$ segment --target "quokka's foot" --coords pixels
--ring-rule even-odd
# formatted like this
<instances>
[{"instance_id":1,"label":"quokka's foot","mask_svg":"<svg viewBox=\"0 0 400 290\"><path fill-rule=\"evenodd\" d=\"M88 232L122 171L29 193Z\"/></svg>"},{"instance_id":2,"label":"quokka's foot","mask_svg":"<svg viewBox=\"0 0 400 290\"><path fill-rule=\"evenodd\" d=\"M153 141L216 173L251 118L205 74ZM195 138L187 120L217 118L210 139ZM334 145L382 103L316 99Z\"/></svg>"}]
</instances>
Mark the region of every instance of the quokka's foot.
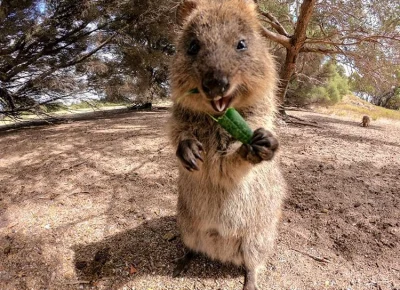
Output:
<instances>
[{"instance_id":1,"label":"quokka's foot","mask_svg":"<svg viewBox=\"0 0 400 290\"><path fill-rule=\"evenodd\" d=\"M184 167L186 169L191 172L195 171L193 170L199 171L198 160L203 161L202 157L201 156L201 152L203 151L203 147L201 143L198 141L194 139L187 139L180 142L177 149L176 156L177 156Z\"/></svg>"},{"instance_id":2,"label":"quokka's foot","mask_svg":"<svg viewBox=\"0 0 400 290\"><path fill-rule=\"evenodd\" d=\"M239 148L239 153L242 157L248 161L253 164L257 164L263 161L271 160L274 156L275 152L279 146L278 140L272 135L272 133L262 128L260 128L254 131L253 136L249 144L244 144Z\"/></svg>"},{"instance_id":3,"label":"quokka's foot","mask_svg":"<svg viewBox=\"0 0 400 290\"><path fill-rule=\"evenodd\" d=\"M189 269L190 263L197 255L196 253L190 250L185 254L185 255L177 260L177 264L175 268L174 267L173 276L174 278L179 276L184 273Z\"/></svg>"}]
</instances>

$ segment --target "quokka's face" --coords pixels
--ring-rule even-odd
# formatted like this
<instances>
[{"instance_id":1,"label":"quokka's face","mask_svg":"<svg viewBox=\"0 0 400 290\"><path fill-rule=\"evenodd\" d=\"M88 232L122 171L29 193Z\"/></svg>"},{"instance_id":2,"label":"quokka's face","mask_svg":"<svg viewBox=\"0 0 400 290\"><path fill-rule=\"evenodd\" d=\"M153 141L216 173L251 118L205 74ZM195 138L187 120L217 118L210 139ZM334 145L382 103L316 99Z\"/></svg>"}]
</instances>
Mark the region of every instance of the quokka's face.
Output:
<instances>
[{"instance_id":1,"label":"quokka's face","mask_svg":"<svg viewBox=\"0 0 400 290\"><path fill-rule=\"evenodd\" d=\"M253 5L249 5L243 0L232 0L193 8L178 37L176 56L172 64L171 77L174 100L194 110L203 111L216 115L224 113L228 107L238 108L254 103L253 97L269 87L274 87L275 83L274 65L271 57L259 32L259 25Z\"/></svg>"}]
</instances>

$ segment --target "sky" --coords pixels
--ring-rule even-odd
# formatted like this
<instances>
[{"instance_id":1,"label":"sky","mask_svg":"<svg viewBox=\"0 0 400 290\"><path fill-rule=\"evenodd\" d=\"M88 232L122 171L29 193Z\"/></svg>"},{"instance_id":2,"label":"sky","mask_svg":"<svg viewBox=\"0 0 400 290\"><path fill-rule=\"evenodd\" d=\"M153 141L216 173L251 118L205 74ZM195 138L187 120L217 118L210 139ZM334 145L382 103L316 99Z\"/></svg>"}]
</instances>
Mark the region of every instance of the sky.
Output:
<instances>
[{"instance_id":1,"label":"sky","mask_svg":"<svg viewBox=\"0 0 400 290\"><path fill-rule=\"evenodd\" d=\"M46 10L46 2L43 0L41 0L39 1L37 6L40 13L44 13Z\"/></svg>"}]
</instances>

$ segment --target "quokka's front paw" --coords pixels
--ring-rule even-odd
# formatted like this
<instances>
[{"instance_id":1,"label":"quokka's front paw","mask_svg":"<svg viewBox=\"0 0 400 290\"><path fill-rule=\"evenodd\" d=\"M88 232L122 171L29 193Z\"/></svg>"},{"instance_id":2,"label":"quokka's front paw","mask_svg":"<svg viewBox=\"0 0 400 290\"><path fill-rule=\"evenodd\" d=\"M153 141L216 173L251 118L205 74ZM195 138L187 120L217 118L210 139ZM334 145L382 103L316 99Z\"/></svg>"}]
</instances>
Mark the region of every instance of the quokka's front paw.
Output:
<instances>
[{"instance_id":1,"label":"quokka's front paw","mask_svg":"<svg viewBox=\"0 0 400 290\"><path fill-rule=\"evenodd\" d=\"M199 170L197 159L201 161L203 161L202 157L201 156L201 152L203 151L203 147L201 143L197 140L193 139L187 139L180 142L177 150L176 155L179 159L184 167L185 168L189 171L191 172L194 170Z\"/></svg>"},{"instance_id":2,"label":"quokka's front paw","mask_svg":"<svg viewBox=\"0 0 400 290\"><path fill-rule=\"evenodd\" d=\"M239 148L239 153L242 157L248 161L253 164L257 164L263 161L271 160L273 157L275 152L279 146L278 140L273 136L271 132L268 131L263 128L260 128L253 132L253 136L249 144L244 144Z\"/></svg>"}]
</instances>

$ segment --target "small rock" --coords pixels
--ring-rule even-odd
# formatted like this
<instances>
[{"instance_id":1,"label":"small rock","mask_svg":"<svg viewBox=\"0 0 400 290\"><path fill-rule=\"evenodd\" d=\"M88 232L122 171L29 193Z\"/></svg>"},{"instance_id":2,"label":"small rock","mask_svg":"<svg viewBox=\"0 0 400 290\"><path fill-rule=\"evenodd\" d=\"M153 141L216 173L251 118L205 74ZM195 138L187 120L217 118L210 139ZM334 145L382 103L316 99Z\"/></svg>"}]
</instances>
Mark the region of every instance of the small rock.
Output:
<instances>
[{"instance_id":1,"label":"small rock","mask_svg":"<svg viewBox=\"0 0 400 290\"><path fill-rule=\"evenodd\" d=\"M4 251L3 249L4 254L8 255L11 251L11 247L12 246L8 245L4 248Z\"/></svg>"},{"instance_id":2,"label":"small rock","mask_svg":"<svg viewBox=\"0 0 400 290\"><path fill-rule=\"evenodd\" d=\"M168 240L166 241L171 241L177 238L178 235L174 232L170 232L166 233L164 236L163 234L163 239Z\"/></svg>"},{"instance_id":3,"label":"small rock","mask_svg":"<svg viewBox=\"0 0 400 290\"><path fill-rule=\"evenodd\" d=\"M136 268L132 265L130 267L129 274L132 275L137 273L138 272Z\"/></svg>"}]
</instances>

